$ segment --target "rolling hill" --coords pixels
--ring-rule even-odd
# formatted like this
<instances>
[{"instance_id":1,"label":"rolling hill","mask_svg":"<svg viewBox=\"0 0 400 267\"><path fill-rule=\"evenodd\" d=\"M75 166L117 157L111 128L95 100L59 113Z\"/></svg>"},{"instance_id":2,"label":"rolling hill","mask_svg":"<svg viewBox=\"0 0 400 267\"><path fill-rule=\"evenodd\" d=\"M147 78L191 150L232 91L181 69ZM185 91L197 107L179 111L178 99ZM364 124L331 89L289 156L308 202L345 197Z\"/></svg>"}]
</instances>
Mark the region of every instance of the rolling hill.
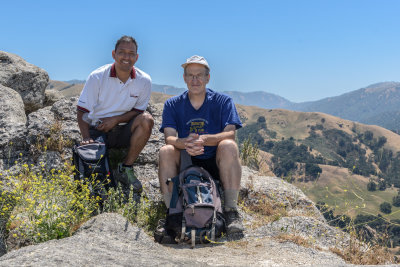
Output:
<instances>
[{"instance_id":1,"label":"rolling hill","mask_svg":"<svg viewBox=\"0 0 400 267\"><path fill-rule=\"evenodd\" d=\"M354 122L319 112L301 112L278 109L264 109L252 106L237 105L238 111L246 126L238 131L239 140L242 144L241 136L248 137L261 149L266 150L259 157L262 170L267 172L276 168L272 160L274 156L278 157L274 150L270 147L272 142L276 146L293 142L292 147L305 147L306 152L295 159L293 152L287 152L285 146L280 146L284 153L288 153L296 163L295 167L282 177L290 180L305 192L314 202L322 201L335 208L337 212L353 216L357 214L378 214L380 204L384 201L391 203L392 198L398 194L398 189L389 182L385 190L371 192L367 190L367 184L371 181L378 183L383 179L385 171L379 168L383 166L379 161L380 153L389 153L395 157L400 150L400 136L382 127ZM308 179L304 170L307 154L314 156L314 161L321 169L317 179ZM400 208L393 207L393 212L389 215L381 214L391 219L400 219ZM265 127L254 128L255 125L260 125L260 117L265 118ZM387 140L380 148L376 144L378 139ZM341 146L348 148L346 156L342 154ZM392 174L400 183L400 173ZM285 165L283 157L278 161L278 165ZM362 168L370 169L370 173L366 173ZM391 164L395 165L399 162L395 161ZM372 138L366 140L366 135ZM247 133L246 128L252 129ZM269 165L269 170L264 166ZM359 166L362 170L357 171Z\"/></svg>"}]
</instances>

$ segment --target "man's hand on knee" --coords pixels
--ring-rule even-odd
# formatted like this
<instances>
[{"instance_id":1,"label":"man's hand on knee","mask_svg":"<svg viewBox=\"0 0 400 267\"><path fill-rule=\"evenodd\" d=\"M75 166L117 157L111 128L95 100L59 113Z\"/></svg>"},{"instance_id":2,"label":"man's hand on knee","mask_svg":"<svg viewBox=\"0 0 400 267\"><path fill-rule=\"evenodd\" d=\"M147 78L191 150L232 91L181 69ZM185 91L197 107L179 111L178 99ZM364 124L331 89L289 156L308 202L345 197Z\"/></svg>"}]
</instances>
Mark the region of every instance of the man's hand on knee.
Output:
<instances>
[{"instance_id":1,"label":"man's hand on knee","mask_svg":"<svg viewBox=\"0 0 400 267\"><path fill-rule=\"evenodd\" d=\"M90 144L88 143L92 143L95 141L91 138L85 138L80 142L81 145Z\"/></svg>"},{"instance_id":2,"label":"man's hand on knee","mask_svg":"<svg viewBox=\"0 0 400 267\"><path fill-rule=\"evenodd\" d=\"M99 124L96 128L97 130L105 132L108 132L113 128L118 125L118 119L115 117L106 117L108 118L103 118L101 119L102 123Z\"/></svg>"}]
</instances>

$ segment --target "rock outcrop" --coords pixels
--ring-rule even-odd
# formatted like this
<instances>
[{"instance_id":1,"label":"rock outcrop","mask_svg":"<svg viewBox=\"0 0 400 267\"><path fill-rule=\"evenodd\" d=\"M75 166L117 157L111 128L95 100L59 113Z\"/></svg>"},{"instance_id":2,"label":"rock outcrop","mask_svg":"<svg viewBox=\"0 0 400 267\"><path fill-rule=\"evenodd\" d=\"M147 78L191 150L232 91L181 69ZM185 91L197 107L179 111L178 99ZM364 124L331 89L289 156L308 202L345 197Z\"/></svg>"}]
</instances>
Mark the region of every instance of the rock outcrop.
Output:
<instances>
[{"instance_id":1,"label":"rock outcrop","mask_svg":"<svg viewBox=\"0 0 400 267\"><path fill-rule=\"evenodd\" d=\"M346 266L342 259L332 254L311 248L302 247L289 242L281 243L269 238L247 239L233 243L226 243L202 245L197 245L195 249L190 249L188 244L174 245L162 245L155 243L151 237L135 226L130 224L127 219L117 214L105 213L95 217L86 223L71 237L60 240L54 240L37 245L25 247L11 252L0 258L0 266L100 266L222 266L289 266L298 265L313 266L317 265L324 266Z\"/></svg>"},{"instance_id":2,"label":"rock outcrop","mask_svg":"<svg viewBox=\"0 0 400 267\"><path fill-rule=\"evenodd\" d=\"M25 125L27 120L24 109L24 105L21 96L15 91L10 88L0 85L0 97L1 101L0 108L0 170L11 165L20 153L25 153L26 147L25 143L26 129Z\"/></svg>"},{"instance_id":3,"label":"rock outcrop","mask_svg":"<svg viewBox=\"0 0 400 267\"><path fill-rule=\"evenodd\" d=\"M0 51L0 84L7 87L11 88L19 93L21 96L25 105L25 111L30 112L38 109L44 106L43 105L45 100L45 89L48 85L49 79L47 72L42 69L27 62L18 56L7 52Z\"/></svg>"}]
</instances>

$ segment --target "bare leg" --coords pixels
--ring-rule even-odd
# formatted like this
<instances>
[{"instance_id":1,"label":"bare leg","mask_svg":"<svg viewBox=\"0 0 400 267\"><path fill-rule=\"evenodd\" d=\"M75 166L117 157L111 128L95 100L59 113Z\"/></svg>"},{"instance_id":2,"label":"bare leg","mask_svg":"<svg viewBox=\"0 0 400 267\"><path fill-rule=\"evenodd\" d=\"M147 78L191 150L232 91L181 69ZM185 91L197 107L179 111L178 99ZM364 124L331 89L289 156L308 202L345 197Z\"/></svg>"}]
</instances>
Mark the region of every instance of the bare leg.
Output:
<instances>
[{"instance_id":1,"label":"bare leg","mask_svg":"<svg viewBox=\"0 0 400 267\"><path fill-rule=\"evenodd\" d=\"M224 215L226 222L227 235L238 234L243 234L244 229L240 215L237 209L238 194L240 189L241 173L241 167L239 159L239 153L237 144L232 140L224 140L219 143L217 150L217 163L220 173L220 178L224 188Z\"/></svg>"},{"instance_id":2,"label":"bare leg","mask_svg":"<svg viewBox=\"0 0 400 267\"><path fill-rule=\"evenodd\" d=\"M149 113L145 112L144 113L137 115L132 124L131 129L132 134L130 140L130 146L127 155L123 163L127 165L132 165L137 158L139 154L143 149L147 142L150 137L154 123L152 116Z\"/></svg>"},{"instance_id":3,"label":"bare leg","mask_svg":"<svg viewBox=\"0 0 400 267\"><path fill-rule=\"evenodd\" d=\"M174 177L179 174L180 158L180 150L175 148L173 145L165 145L160 149L159 156L159 181L162 194L167 194L168 192L172 192L172 187L169 188L166 182L168 178Z\"/></svg>"},{"instance_id":4,"label":"bare leg","mask_svg":"<svg viewBox=\"0 0 400 267\"><path fill-rule=\"evenodd\" d=\"M219 169L221 182L225 190L235 190L240 191L241 171L241 167L239 159L239 152L238 147L235 141L228 139L220 142L217 149L217 155L216 157L217 161L217 165Z\"/></svg>"}]
</instances>

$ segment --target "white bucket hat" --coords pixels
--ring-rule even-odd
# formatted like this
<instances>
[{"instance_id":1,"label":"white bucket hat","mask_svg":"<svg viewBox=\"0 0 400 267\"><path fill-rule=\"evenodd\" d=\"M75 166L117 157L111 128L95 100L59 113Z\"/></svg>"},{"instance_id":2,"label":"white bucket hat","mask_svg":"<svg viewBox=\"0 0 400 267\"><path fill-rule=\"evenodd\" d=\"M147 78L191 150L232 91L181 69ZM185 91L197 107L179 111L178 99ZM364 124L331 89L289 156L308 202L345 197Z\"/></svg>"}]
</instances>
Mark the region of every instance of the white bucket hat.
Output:
<instances>
[{"instance_id":1,"label":"white bucket hat","mask_svg":"<svg viewBox=\"0 0 400 267\"><path fill-rule=\"evenodd\" d=\"M181 65L184 69L187 65L192 64L199 64L204 65L209 71L210 69L210 68L205 58L197 55L194 55L186 60L186 63L185 63Z\"/></svg>"}]
</instances>

